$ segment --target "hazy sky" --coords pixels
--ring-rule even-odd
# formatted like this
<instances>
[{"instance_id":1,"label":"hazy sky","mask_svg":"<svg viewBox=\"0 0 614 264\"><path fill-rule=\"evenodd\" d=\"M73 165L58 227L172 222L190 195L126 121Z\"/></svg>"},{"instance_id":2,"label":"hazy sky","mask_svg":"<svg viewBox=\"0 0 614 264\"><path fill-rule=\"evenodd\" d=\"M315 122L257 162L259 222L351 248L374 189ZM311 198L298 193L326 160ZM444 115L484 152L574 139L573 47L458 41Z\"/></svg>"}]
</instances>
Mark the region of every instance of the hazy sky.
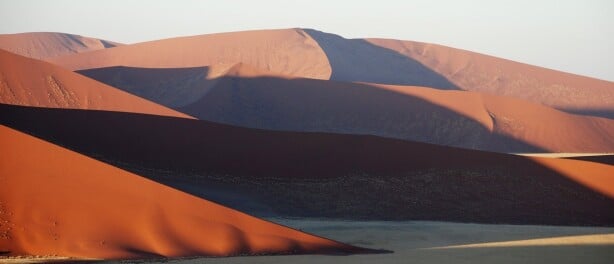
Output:
<instances>
[{"instance_id":1,"label":"hazy sky","mask_svg":"<svg viewBox=\"0 0 614 264\"><path fill-rule=\"evenodd\" d=\"M461 48L555 69L614 81L614 0L476 0L472 1L400 0L354 1L334 0L247 0L243 1L217 0L212 1L180 0L167 1L141 0L0 0L0 33L11 33L37 31L50 31L71 33L129 43L179 36L256 29L301 27L312 28L341 35L347 38L379 37L430 42Z\"/></svg>"}]
</instances>

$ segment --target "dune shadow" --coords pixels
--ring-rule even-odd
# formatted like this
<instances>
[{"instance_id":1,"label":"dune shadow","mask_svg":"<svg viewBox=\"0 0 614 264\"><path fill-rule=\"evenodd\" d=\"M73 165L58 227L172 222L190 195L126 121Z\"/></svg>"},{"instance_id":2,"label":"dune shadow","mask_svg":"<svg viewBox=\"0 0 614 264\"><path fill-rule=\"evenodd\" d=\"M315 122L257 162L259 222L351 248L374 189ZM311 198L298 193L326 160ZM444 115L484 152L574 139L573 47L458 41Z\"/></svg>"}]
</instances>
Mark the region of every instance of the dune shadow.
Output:
<instances>
[{"instance_id":1,"label":"dune shadow","mask_svg":"<svg viewBox=\"0 0 614 264\"><path fill-rule=\"evenodd\" d=\"M236 127L204 121L139 114L86 110L55 109L0 105L0 123L106 162L184 191L178 181L202 187L192 189L205 190L212 184L230 195L242 195L271 208L277 215L380 220L435 220L464 222L575 225L614 225L613 200L524 157L476 151L370 136L317 133L270 131ZM236 209L242 209L240 204L229 204L233 199L213 200ZM207 198L207 193L199 192L194 195Z\"/></svg>"},{"instance_id":2,"label":"dune shadow","mask_svg":"<svg viewBox=\"0 0 614 264\"><path fill-rule=\"evenodd\" d=\"M446 90L458 90L459 88L445 77L425 66L419 62L392 50L380 47L361 39L345 39L340 36L311 29L304 29L304 31L314 39L324 51L330 63L332 69L331 80L354 82L367 82L385 84L423 86Z\"/></svg>"}]
</instances>

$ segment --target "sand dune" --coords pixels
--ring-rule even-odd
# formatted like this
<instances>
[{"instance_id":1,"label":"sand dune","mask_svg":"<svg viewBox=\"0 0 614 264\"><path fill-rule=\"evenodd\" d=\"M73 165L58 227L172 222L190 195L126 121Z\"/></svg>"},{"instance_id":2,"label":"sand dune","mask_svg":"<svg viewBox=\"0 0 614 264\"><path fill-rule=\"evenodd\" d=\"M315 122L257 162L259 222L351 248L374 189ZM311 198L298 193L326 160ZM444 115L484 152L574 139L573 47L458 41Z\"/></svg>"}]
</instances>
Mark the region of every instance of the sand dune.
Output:
<instances>
[{"instance_id":1,"label":"sand dune","mask_svg":"<svg viewBox=\"0 0 614 264\"><path fill-rule=\"evenodd\" d=\"M292 78L285 76L265 76L273 74L256 70L245 63L228 68L210 67L163 69L116 67L85 70L79 73L142 97L205 120L255 128L298 131L313 131L358 134L367 134L467 148L503 152L605 152L614 150L614 120L573 115L534 103L518 99L464 91L444 91L422 87L385 85Z\"/></svg>"},{"instance_id":2,"label":"sand dune","mask_svg":"<svg viewBox=\"0 0 614 264\"><path fill-rule=\"evenodd\" d=\"M143 113L191 118L187 115L146 100L72 72L45 62L24 57L5 51L0 50L0 102L9 104L46 107L106 110Z\"/></svg>"},{"instance_id":3,"label":"sand dune","mask_svg":"<svg viewBox=\"0 0 614 264\"><path fill-rule=\"evenodd\" d=\"M419 62L449 80L461 89L519 98L542 104L567 111L614 118L614 83L606 81L572 74L525 64L481 54L453 48L432 44L416 42L381 39L366 39L369 43L395 51Z\"/></svg>"},{"instance_id":4,"label":"sand dune","mask_svg":"<svg viewBox=\"0 0 614 264\"><path fill-rule=\"evenodd\" d=\"M614 185L612 181L614 166L584 161L517 156L468 150L369 136L271 131L234 127L198 120L126 113L64 109L49 109L0 105L1 123L124 168L163 183L236 208L260 215L259 208L269 208L273 214L288 216L332 217L349 219L424 220L529 224L612 225L614 221ZM107 126L115 129L101 133Z\"/></svg>"},{"instance_id":5,"label":"sand dune","mask_svg":"<svg viewBox=\"0 0 614 264\"><path fill-rule=\"evenodd\" d=\"M196 67L214 65L225 65L229 67L240 62L252 65L257 68L274 73L312 78L327 79L331 74L331 69L325 54L314 40L301 29L286 29L282 30L264 30L214 34L167 39L124 46L112 49L94 51L85 56L81 56L77 54L50 59L52 63L74 70L119 66L159 68Z\"/></svg>"},{"instance_id":6,"label":"sand dune","mask_svg":"<svg viewBox=\"0 0 614 264\"><path fill-rule=\"evenodd\" d=\"M109 48L123 45L123 44L71 34L48 32L33 32L29 33L9 34L0 34L0 48L20 55L36 59L44 59L72 54L85 52Z\"/></svg>"},{"instance_id":7,"label":"sand dune","mask_svg":"<svg viewBox=\"0 0 614 264\"><path fill-rule=\"evenodd\" d=\"M0 173L2 181L0 188L0 235L0 251L15 255L54 255L74 257L104 258L167 257L192 256L223 256L245 254L332 253L346 253L367 252L361 249L304 233L249 216L234 210L189 195L79 154L48 143L4 126L0 126L0 144L4 153L0 159Z\"/></svg>"},{"instance_id":8,"label":"sand dune","mask_svg":"<svg viewBox=\"0 0 614 264\"><path fill-rule=\"evenodd\" d=\"M86 54L76 54L49 59L53 63L75 70L119 66L159 68L200 67L220 64L233 65L239 62L252 65L257 69L276 74L319 79L326 79L349 82L363 82L430 87L441 89L458 89L519 98L571 112L614 118L614 83L538 67L480 54L437 45L406 41L375 39L345 39L339 36L310 29L285 29L236 32L167 39L90 52Z\"/></svg>"}]
</instances>

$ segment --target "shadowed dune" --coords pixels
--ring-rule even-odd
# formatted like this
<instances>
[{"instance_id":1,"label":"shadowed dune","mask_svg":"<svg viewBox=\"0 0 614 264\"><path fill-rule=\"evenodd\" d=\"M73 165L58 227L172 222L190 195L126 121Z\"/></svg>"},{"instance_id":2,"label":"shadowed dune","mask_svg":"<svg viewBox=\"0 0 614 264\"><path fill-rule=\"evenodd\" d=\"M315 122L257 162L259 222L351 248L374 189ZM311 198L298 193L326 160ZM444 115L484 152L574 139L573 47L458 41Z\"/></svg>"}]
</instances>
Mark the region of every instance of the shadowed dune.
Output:
<instances>
[{"instance_id":1,"label":"shadowed dune","mask_svg":"<svg viewBox=\"0 0 614 264\"><path fill-rule=\"evenodd\" d=\"M51 32L30 32L32 33L4 34L0 34L0 48L20 55L35 59L44 59L78 53L115 47L123 45L121 44L104 40L70 34Z\"/></svg>"},{"instance_id":2,"label":"shadowed dune","mask_svg":"<svg viewBox=\"0 0 614 264\"><path fill-rule=\"evenodd\" d=\"M192 193L207 198L207 187L214 186L226 196L218 197L217 202L241 208L241 204L231 204L236 195L246 196L252 201L268 207L276 214L290 216L333 217L355 219L413 219L478 222L585 225L614 225L614 201L613 166L583 161L526 157L483 152L368 136L268 131L234 127L196 120L116 112L36 108L1 105L2 123L6 125L105 161L175 187L190 185Z\"/></svg>"},{"instance_id":3,"label":"shadowed dune","mask_svg":"<svg viewBox=\"0 0 614 264\"><path fill-rule=\"evenodd\" d=\"M418 62L449 80L462 90L474 91L519 98L542 104L566 111L574 113L614 118L614 83L607 81L577 75L525 64L468 51L432 44L409 41L405 41L382 39L365 39L369 43L394 51Z\"/></svg>"},{"instance_id":4,"label":"shadowed dune","mask_svg":"<svg viewBox=\"0 0 614 264\"><path fill-rule=\"evenodd\" d=\"M108 110L127 112L133 112L191 118L187 115L135 96L118 89L93 80L49 63L28 58L5 51L0 50L0 102L8 104L45 107Z\"/></svg>"},{"instance_id":5,"label":"shadowed dune","mask_svg":"<svg viewBox=\"0 0 614 264\"><path fill-rule=\"evenodd\" d=\"M0 125L0 143L4 154L0 159L0 220L0 251L15 255L52 255L93 258L138 258L196 256L224 256L244 254L366 253L371 251L311 235L249 216L239 212L181 192L140 177L136 175Z\"/></svg>"},{"instance_id":6,"label":"shadowed dune","mask_svg":"<svg viewBox=\"0 0 614 264\"><path fill-rule=\"evenodd\" d=\"M355 134L365 134L475 149L503 152L528 152L543 151L566 152L606 152L614 149L614 120L572 115L536 104L517 99L463 91L443 91L422 87L384 85L364 83L352 83L270 76L265 72L260 73L248 65L238 64L229 68L217 78L210 78L211 72L220 72L214 67L158 69L118 67L84 70L79 73L145 98L173 108L201 119L247 127L278 130L331 132Z\"/></svg>"}]
</instances>

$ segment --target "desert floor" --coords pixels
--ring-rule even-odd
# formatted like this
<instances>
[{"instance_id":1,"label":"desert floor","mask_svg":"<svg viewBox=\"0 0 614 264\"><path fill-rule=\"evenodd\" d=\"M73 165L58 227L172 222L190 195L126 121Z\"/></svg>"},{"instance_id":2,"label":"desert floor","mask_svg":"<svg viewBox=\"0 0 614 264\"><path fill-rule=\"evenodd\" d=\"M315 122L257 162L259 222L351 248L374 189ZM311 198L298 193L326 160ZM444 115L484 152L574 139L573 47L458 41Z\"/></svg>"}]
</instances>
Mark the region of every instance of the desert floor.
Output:
<instances>
[{"instance_id":1,"label":"desert floor","mask_svg":"<svg viewBox=\"0 0 614 264\"><path fill-rule=\"evenodd\" d=\"M153 263L524 263L610 263L614 257L614 228L511 225L464 224L458 223L418 221L389 222L379 221L353 221L273 218L269 220L309 232L355 245L378 249L391 250L395 253L364 255L336 256L320 255L270 256L215 258L198 258L154 261ZM122 263L141 263L146 261L122 261Z\"/></svg>"}]
</instances>

